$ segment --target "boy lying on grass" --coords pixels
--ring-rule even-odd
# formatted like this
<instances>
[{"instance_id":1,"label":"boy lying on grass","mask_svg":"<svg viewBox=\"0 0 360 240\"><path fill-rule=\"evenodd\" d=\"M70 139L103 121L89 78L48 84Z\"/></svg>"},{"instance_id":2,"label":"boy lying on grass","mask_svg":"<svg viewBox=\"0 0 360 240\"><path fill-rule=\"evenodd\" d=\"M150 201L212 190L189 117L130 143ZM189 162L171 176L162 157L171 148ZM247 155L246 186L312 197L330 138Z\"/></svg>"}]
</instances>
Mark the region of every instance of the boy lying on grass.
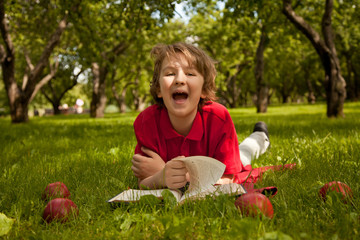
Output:
<instances>
[{"instance_id":1,"label":"boy lying on grass","mask_svg":"<svg viewBox=\"0 0 360 240\"><path fill-rule=\"evenodd\" d=\"M140 188L146 187L151 189L168 187L169 188L182 188L189 180L185 166L181 161L170 161L176 157L181 156L185 157L199 155L215 158L226 165L225 172L217 184L224 184L234 182L241 183L245 181L244 177L238 177L241 172L251 170L251 159L255 158L266 151L270 143L265 122L260 122L255 125L254 132L239 145L235 128L228 111L223 105L215 102L215 83L216 71L213 60L202 50L192 45L184 43L177 43L170 45L157 45L150 51L155 60L154 72L150 91L156 103L139 114L134 123L134 129L137 140L137 144L132 161L132 171L139 180Z\"/></svg>"}]
</instances>

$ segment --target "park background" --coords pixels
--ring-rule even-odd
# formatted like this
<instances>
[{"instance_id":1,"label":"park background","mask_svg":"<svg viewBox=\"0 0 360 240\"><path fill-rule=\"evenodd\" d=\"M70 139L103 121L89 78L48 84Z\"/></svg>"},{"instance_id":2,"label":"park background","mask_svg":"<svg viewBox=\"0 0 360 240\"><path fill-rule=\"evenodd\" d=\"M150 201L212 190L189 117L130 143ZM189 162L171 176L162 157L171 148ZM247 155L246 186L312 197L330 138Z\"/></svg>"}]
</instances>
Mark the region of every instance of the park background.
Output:
<instances>
[{"instance_id":1,"label":"park background","mask_svg":"<svg viewBox=\"0 0 360 240\"><path fill-rule=\"evenodd\" d=\"M359 239L359 174L360 78L360 20L360 1L244 1L238 0L216 1L207 0L169 1L117 1L49 1L1 1L0 3L1 32L0 47L1 74L0 91L1 156L0 169L1 178L0 211L12 220L11 230L4 236L8 239L49 239L55 236L60 239L107 238L203 238L286 239ZM242 217L234 207L231 199L210 200L178 209L168 200L165 205L149 204L125 206L112 211L105 201L128 187L136 187L136 180L130 172L130 161L136 141L133 135L132 123L139 112L152 103L149 87L154 65L148 52L158 43L171 43L180 41L188 42L203 48L217 63L218 101L228 107L235 124L240 141L246 137L256 121L263 120L269 124L272 147L270 152L254 163L254 167L297 162L298 170L268 174L257 187L276 185L280 193L272 199L276 214L273 220ZM80 218L67 224L44 224L40 218L45 204L39 197L47 184L55 181L64 181L71 191L73 200L80 208ZM325 183L334 180L344 181L354 190L353 204L343 204L335 198L325 203L317 200L317 190Z\"/></svg>"},{"instance_id":2,"label":"park background","mask_svg":"<svg viewBox=\"0 0 360 240\"><path fill-rule=\"evenodd\" d=\"M237 1L233 0L223 1L200 0L182 1L81 1L1 1L0 10L2 36L0 48L2 67L0 89L0 106L2 115L11 115L12 122L25 122L38 110L35 114L51 113L58 114L69 107L77 107L76 100L80 99L82 109L93 117L103 117L105 111L110 112L140 111L153 102L148 88L154 65L149 54L152 47L159 43L188 42L203 48L217 63L217 81L219 102L230 108L245 106L256 106L257 112L265 113L270 104L326 102L327 106L326 114L330 117L343 116L343 101L358 101L360 94L360 59L359 1Z\"/></svg>"}]
</instances>

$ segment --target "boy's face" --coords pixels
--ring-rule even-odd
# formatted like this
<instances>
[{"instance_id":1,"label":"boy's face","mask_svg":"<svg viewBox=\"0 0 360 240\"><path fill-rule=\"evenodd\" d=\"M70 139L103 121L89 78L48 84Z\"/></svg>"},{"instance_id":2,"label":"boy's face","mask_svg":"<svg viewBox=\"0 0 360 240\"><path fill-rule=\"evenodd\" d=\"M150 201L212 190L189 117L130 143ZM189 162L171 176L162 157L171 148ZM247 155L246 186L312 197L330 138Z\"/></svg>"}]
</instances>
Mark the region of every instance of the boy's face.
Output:
<instances>
[{"instance_id":1,"label":"boy's face","mask_svg":"<svg viewBox=\"0 0 360 240\"><path fill-rule=\"evenodd\" d=\"M191 116L195 117L197 110L199 101L201 97L204 98L205 96L202 91L204 82L204 78L197 70L194 66L190 66L183 53L179 53L174 57L165 58L162 64L159 81L160 87L158 94L158 97L163 99L163 101L168 111L169 117L183 118Z\"/></svg>"}]
</instances>

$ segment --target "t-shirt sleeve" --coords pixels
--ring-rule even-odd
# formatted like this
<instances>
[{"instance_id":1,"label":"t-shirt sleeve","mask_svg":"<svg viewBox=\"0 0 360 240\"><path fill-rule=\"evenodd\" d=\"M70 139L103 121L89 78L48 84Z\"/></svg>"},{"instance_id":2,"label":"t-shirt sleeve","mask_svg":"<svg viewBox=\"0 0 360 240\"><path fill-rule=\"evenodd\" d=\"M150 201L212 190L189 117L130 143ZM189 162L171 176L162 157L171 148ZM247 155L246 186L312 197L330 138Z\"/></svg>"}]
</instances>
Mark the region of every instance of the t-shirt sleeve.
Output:
<instances>
[{"instance_id":1,"label":"t-shirt sleeve","mask_svg":"<svg viewBox=\"0 0 360 240\"><path fill-rule=\"evenodd\" d=\"M226 165L226 168L224 174L235 174L241 172L243 168L240 158L239 149L239 145L235 128L232 120L228 112L227 113L221 133L219 136L219 141L218 141L216 149L214 153L214 158L220 161Z\"/></svg>"},{"instance_id":2,"label":"t-shirt sleeve","mask_svg":"<svg viewBox=\"0 0 360 240\"><path fill-rule=\"evenodd\" d=\"M153 113L154 109L153 108L149 108L139 114L137 118L135 120L133 125L135 134L137 140L137 144L135 148L135 154L139 154L146 155L141 151L141 147L145 147L153 151L158 153L159 149L157 135L158 137L157 130L156 121L153 117Z\"/></svg>"},{"instance_id":3,"label":"t-shirt sleeve","mask_svg":"<svg viewBox=\"0 0 360 240\"><path fill-rule=\"evenodd\" d=\"M143 146L143 139L142 132L143 134L142 127L142 122L143 116L141 112L135 120L133 126L134 126L134 130L137 141L137 144L135 148L135 154L145 154L141 151L141 147Z\"/></svg>"}]
</instances>

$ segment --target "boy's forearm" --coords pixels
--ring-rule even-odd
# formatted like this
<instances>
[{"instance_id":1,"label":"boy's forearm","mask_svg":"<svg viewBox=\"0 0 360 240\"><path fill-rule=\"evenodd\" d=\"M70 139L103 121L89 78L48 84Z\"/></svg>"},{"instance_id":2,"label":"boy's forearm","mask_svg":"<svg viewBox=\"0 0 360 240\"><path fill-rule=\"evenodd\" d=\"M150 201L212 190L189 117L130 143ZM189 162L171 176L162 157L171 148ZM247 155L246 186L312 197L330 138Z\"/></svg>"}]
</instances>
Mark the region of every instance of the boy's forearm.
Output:
<instances>
[{"instance_id":1,"label":"boy's forearm","mask_svg":"<svg viewBox=\"0 0 360 240\"><path fill-rule=\"evenodd\" d=\"M165 179L164 174L164 168L153 175L148 177L144 179L139 180L139 186L141 189L144 188L156 189L166 187Z\"/></svg>"}]
</instances>

